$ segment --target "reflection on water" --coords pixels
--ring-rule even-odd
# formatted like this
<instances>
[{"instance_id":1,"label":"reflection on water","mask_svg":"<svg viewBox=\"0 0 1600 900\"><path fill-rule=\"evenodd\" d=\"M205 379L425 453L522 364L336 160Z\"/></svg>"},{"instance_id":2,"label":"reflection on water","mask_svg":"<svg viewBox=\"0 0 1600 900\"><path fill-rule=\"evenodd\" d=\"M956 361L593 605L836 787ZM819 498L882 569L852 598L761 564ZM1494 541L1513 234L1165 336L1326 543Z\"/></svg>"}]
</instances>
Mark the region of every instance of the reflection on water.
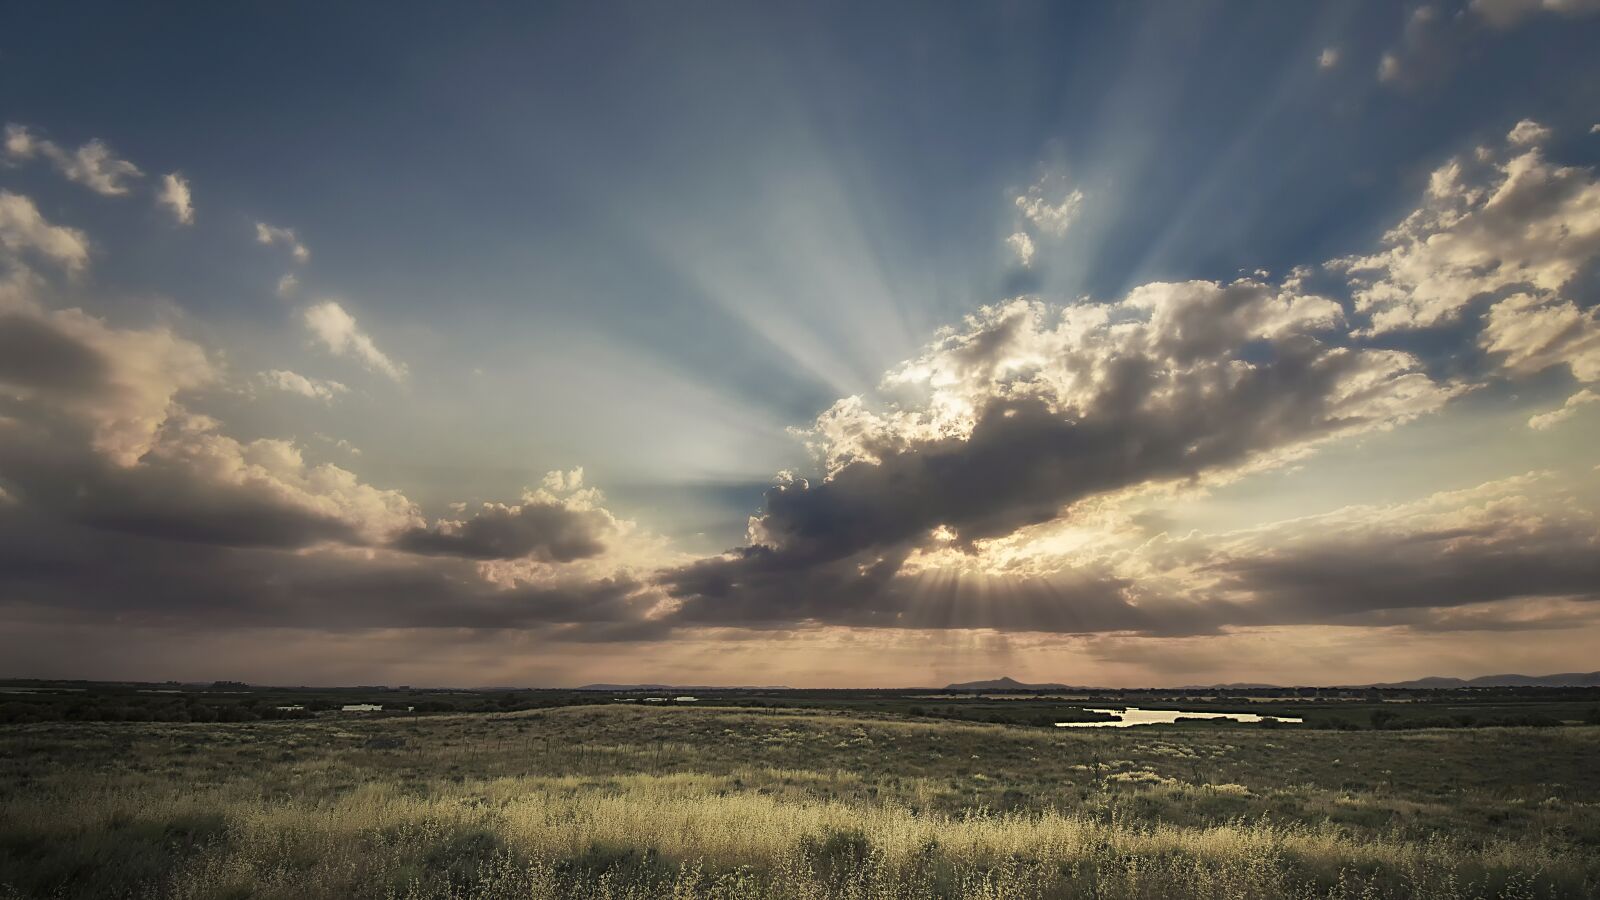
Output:
<instances>
[{"instance_id":1,"label":"reflection on water","mask_svg":"<svg viewBox=\"0 0 1600 900\"><path fill-rule=\"evenodd\" d=\"M1270 719L1285 723L1303 723L1303 718L1283 716L1266 716L1245 712L1203 712L1171 710L1146 709L1135 707L1124 709L1090 709L1086 711L1116 716L1114 720L1081 722L1057 722L1056 727L1129 727L1139 725L1175 723L1179 719L1227 719L1245 723L1258 723Z\"/></svg>"}]
</instances>

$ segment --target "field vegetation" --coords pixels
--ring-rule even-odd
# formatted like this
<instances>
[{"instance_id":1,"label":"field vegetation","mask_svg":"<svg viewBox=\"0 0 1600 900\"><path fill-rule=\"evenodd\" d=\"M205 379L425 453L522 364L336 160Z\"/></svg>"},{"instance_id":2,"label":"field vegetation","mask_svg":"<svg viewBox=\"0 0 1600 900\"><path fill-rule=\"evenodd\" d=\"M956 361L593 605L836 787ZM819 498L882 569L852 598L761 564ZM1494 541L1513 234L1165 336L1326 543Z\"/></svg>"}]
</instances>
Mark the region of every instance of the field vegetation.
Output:
<instances>
[{"instance_id":1,"label":"field vegetation","mask_svg":"<svg viewBox=\"0 0 1600 900\"><path fill-rule=\"evenodd\" d=\"M1600 889L1600 726L1340 730L1199 723L1129 729L1048 729L846 709L777 709L616 702L495 714L345 715L244 723L38 722L0 727L0 897L525 898L1169 898L1595 897Z\"/></svg>"}]
</instances>

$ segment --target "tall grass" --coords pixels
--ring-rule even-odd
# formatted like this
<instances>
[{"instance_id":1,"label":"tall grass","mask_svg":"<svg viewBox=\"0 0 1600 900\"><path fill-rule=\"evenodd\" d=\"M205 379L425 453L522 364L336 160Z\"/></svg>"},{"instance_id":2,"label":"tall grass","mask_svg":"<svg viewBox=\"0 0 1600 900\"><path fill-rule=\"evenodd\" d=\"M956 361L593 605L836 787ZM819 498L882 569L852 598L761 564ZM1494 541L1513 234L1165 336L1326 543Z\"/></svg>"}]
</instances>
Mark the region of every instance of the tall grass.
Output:
<instances>
[{"instance_id":1,"label":"tall grass","mask_svg":"<svg viewBox=\"0 0 1600 900\"><path fill-rule=\"evenodd\" d=\"M730 711L671 715L622 710L497 719L463 717L420 726L382 721L259 726L39 726L0 737L0 897L267 898L790 898L1306 898L1579 898L1600 896L1600 810L1587 767L1600 730L1534 738L1510 730L1496 739L1502 748L1543 748L1545 779L1534 784L1492 755L1451 757L1460 777L1441 779L1420 763L1462 750L1378 735L1343 744L1291 732L1164 732L1072 739L996 726L916 725L832 716L753 717ZM1469 751L1496 746L1480 735ZM1338 774L1358 759L1361 773Z\"/></svg>"},{"instance_id":2,"label":"tall grass","mask_svg":"<svg viewBox=\"0 0 1600 900\"><path fill-rule=\"evenodd\" d=\"M734 898L1243 897L1591 897L1596 865L1527 840L1459 841L1443 837L1421 842L1357 840L1336 826L1237 821L1201 828L1097 818L1063 812L947 815L913 812L899 805L786 799L735 790L730 777L678 775L607 778L511 778L431 784L423 795L390 783L369 783L323 801L260 799L237 789L157 796L89 783L73 794L7 802L5 840L23 833L63 848L119 841L168 845L193 836L192 850L138 883L97 882L85 888L181 898L446 897L637 897L706 896ZM48 890L48 884L19 884L18 892Z\"/></svg>"}]
</instances>

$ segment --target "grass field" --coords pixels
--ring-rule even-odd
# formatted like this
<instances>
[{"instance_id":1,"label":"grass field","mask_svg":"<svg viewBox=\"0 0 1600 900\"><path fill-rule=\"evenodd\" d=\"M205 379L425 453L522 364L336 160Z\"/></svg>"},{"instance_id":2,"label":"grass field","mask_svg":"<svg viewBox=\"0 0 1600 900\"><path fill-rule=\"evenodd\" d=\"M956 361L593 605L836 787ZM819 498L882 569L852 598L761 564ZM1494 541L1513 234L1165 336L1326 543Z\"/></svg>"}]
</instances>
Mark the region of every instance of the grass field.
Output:
<instances>
[{"instance_id":1,"label":"grass field","mask_svg":"<svg viewBox=\"0 0 1600 900\"><path fill-rule=\"evenodd\" d=\"M850 897L1595 897L1600 890L1600 727L1352 731L1217 725L1064 731L821 710L644 707L618 704L487 715L340 717L242 724L40 723L0 728L0 897Z\"/></svg>"}]
</instances>

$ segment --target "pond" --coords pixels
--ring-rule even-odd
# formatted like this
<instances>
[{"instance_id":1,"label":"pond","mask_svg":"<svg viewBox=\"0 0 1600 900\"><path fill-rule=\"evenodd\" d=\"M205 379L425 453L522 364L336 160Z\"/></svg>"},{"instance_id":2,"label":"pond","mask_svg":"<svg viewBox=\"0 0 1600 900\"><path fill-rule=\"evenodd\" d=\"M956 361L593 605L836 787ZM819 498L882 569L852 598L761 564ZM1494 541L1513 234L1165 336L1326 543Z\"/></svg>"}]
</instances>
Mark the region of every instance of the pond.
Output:
<instances>
[{"instance_id":1,"label":"pond","mask_svg":"<svg viewBox=\"0 0 1600 900\"><path fill-rule=\"evenodd\" d=\"M1303 718L1284 716L1266 716L1245 712L1205 712L1151 709L1128 707L1124 709L1089 709L1085 711L1105 714L1118 717L1112 720L1081 722L1058 722L1055 727L1126 727L1156 724L1171 724L1181 719L1226 719L1246 723L1259 723L1269 719L1284 723L1298 724L1303 722Z\"/></svg>"}]
</instances>

